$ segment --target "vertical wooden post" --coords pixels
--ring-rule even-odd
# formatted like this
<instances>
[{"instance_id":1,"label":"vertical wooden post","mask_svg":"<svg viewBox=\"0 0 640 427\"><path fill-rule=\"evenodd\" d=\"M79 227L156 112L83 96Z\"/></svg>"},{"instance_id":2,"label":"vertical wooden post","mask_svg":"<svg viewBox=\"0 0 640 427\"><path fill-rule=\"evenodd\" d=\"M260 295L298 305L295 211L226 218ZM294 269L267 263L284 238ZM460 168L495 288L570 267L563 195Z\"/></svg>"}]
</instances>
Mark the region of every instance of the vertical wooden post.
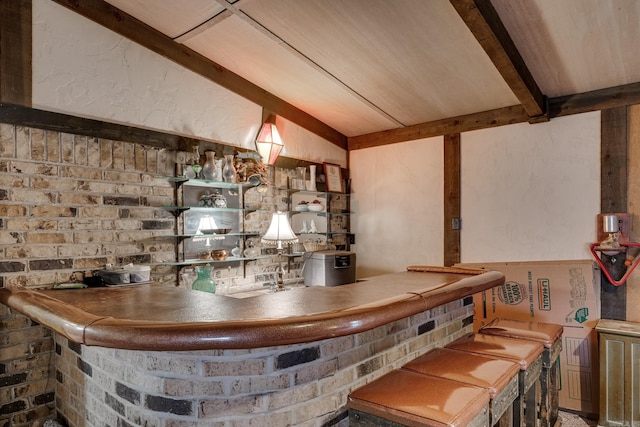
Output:
<instances>
[{"instance_id":1,"label":"vertical wooden post","mask_svg":"<svg viewBox=\"0 0 640 427\"><path fill-rule=\"evenodd\" d=\"M627 178L628 112L626 107L617 107L601 111L601 213L621 213L627 211L627 191L628 187ZM627 285L616 287L610 284L604 275L601 275L601 317L605 319L620 320L626 320L626 293ZM614 256L610 257L602 254L603 265L607 268L616 281L624 275L624 256Z\"/></svg>"},{"instance_id":2,"label":"vertical wooden post","mask_svg":"<svg viewBox=\"0 0 640 427\"><path fill-rule=\"evenodd\" d=\"M635 242L640 241L640 232L638 231L640 226L640 131L640 105L635 105L628 108L628 154L627 165L628 181L627 202L628 206L627 211L631 219L631 226L630 239ZM640 303L640 273L634 272L627 281L626 288L626 297L627 301L626 320L633 322L640 322L640 311L636 309Z\"/></svg>"},{"instance_id":3,"label":"vertical wooden post","mask_svg":"<svg viewBox=\"0 0 640 427\"><path fill-rule=\"evenodd\" d=\"M444 266L452 266L460 262L461 258L460 238L461 230L461 183L460 172L461 168L460 143L460 134L444 135L444 248Z\"/></svg>"},{"instance_id":4,"label":"vertical wooden post","mask_svg":"<svg viewBox=\"0 0 640 427\"><path fill-rule=\"evenodd\" d=\"M32 0L1 0L0 5L0 103L7 103L30 107L32 103Z\"/></svg>"}]
</instances>

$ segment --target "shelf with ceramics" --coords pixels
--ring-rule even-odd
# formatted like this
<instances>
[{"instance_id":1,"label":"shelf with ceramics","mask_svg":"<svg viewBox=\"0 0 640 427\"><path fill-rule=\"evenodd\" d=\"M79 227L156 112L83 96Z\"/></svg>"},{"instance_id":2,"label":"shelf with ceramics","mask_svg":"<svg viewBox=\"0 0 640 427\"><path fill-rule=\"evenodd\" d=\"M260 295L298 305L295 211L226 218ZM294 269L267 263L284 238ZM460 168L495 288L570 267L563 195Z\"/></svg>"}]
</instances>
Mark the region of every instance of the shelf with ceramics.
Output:
<instances>
[{"instance_id":1,"label":"shelf with ceramics","mask_svg":"<svg viewBox=\"0 0 640 427\"><path fill-rule=\"evenodd\" d=\"M168 178L175 186L176 206L164 206L163 209L172 212L176 218L175 234L169 237L177 239L176 254L176 261L164 263L170 266L184 266L214 263L237 263L262 258L259 248L251 248L247 241L260 235L259 231L248 229L245 223L245 216L261 210L245 206L244 198L246 193L257 186L255 182L230 182L181 176ZM273 209L264 209L265 214L270 213Z\"/></svg>"},{"instance_id":2,"label":"shelf with ceramics","mask_svg":"<svg viewBox=\"0 0 640 427\"><path fill-rule=\"evenodd\" d=\"M291 188L291 178L286 179L286 185L266 184L261 180L237 183L201 178L202 172L198 178L183 176L167 178L176 185L176 205L162 207L176 216L176 233L172 237L177 239L176 262L166 264L184 266L211 263L233 263L272 257L274 254L262 255L258 236L261 232L247 228L247 224L256 224L267 220L274 211L289 211L292 228L299 238L300 244L290 248L284 256L300 256L306 251L304 244L318 243L319 247L349 250L354 235L350 232L350 194ZM209 253L216 251L227 251L223 259L215 260ZM307 205L305 210L295 208L298 204ZM250 257L245 254L246 249L251 251ZM248 241L255 241L252 248Z\"/></svg>"},{"instance_id":3,"label":"shelf with ceramics","mask_svg":"<svg viewBox=\"0 0 640 427\"><path fill-rule=\"evenodd\" d=\"M298 235L301 244L310 243L316 243L318 248L325 248L334 247L340 249L349 250L354 235L350 232L350 194L290 189L289 191L292 228Z\"/></svg>"}]
</instances>

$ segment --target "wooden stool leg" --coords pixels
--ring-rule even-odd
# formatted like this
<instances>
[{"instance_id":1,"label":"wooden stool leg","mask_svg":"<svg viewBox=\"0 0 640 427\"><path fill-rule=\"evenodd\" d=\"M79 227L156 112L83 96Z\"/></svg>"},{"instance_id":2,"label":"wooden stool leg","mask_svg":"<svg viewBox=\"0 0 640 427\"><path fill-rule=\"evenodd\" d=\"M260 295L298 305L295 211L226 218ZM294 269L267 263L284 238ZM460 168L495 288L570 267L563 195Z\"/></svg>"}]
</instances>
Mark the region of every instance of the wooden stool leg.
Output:
<instances>
[{"instance_id":1,"label":"wooden stool leg","mask_svg":"<svg viewBox=\"0 0 640 427\"><path fill-rule=\"evenodd\" d=\"M551 427L555 426L558 420L559 400L559 384L558 380L559 376L559 364L557 360L554 365L550 370L550 382L549 386L550 394L550 419Z\"/></svg>"},{"instance_id":2,"label":"wooden stool leg","mask_svg":"<svg viewBox=\"0 0 640 427\"><path fill-rule=\"evenodd\" d=\"M539 381L535 381L537 382L527 391L523 400L523 419L524 423L519 424L528 427L537 427L537 422L538 416L537 412L538 408L538 393L540 388Z\"/></svg>"},{"instance_id":3,"label":"wooden stool leg","mask_svg":"<svg viewBox=\"0 0 640 427\"><path fill-rule=\"evenodd\" d=\"M521 426L523 427L527 424L524 424L525 420L524 413L524 403L526 399L526 395L521 395L519 399L516 399L513 404L513 427Z\"/></svg>"},{"instance_id":4,"label":"wooden stool leg","mask_svg":"<svg viewBox=\"0 0 640 427\"><path fill-rule=\"evenodd\" d=\"M542 368L541 383L540 427L554 427L558 419L559 395L558 373L559 369L558 363L559 361L557 357L555 360L551 361L548 366Z\"/></svg>"},{"instance_id":5,"label":"wooden stool leg","mask_svg":"<svg viewBox=\"0 0 640 427\"><path fill-rule=\"evenodd\" d=\"M513 401L512 410L513 421L511 425L515 427L536 427L538 396L538 381L535 382L527 388L526 379L526 375L524 371L520 374L518 393L518 398ZM527 411L525 408L531 408Z\"/></svg>"},{"instance_id":6,"label":"wooden stool leg","mask_svg":"<svg viewBox=\"0 0 640 427\"><path fill-rule=\"evenodd\" d=\"M550 402L550 375L549 376L550 369L544 367L542 371L541 382L541 400L540 413L541 427L550 427L550 411L549 411L551 407Z\"/></svg>"}]
</instances>

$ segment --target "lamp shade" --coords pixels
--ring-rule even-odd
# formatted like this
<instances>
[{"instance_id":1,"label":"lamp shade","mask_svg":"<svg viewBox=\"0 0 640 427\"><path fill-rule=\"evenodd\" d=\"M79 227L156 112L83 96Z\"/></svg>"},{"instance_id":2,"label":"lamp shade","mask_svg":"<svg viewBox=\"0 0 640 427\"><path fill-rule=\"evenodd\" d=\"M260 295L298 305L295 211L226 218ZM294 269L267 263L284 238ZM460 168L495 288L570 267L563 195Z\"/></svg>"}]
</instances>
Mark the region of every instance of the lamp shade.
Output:
<instances>
[{"instance_id":1,"label":"lamp shade","mask_svg":"<svg viewBox=\"0 0 640 427\"><path fill-rule=\"evenodd\" d=\"M202 217L201 216L196 234L211 234L215 230L219 228L216 223L213 217L207 215Z\"/></svg>"},{"instance_id":2,"label":"lamp shade","mask_svg":"<svg viewBox=\"0 0 640 427\"><path fill-rule=\"evenodd\" d=\"M257 149L263 160L265 162L269 165L274 165L283 147L283 143L276 126L274 123L264 123L258 134L256 141Z\"/></svg>"},{"instance_id":3,"label":"lamp shade","mask_svg":"<svg viewBox=\"0 0 640 427\"><path fill-rule=\"evenodd\" d=\"M274 212L272 218L270 225L267 231L262 238L262 242L266 244L277 245L277 249L282 249L282 243L296 243L298 240L291 227L289 222L287 213L281 212Z\"/></svg>"}]
</instances>

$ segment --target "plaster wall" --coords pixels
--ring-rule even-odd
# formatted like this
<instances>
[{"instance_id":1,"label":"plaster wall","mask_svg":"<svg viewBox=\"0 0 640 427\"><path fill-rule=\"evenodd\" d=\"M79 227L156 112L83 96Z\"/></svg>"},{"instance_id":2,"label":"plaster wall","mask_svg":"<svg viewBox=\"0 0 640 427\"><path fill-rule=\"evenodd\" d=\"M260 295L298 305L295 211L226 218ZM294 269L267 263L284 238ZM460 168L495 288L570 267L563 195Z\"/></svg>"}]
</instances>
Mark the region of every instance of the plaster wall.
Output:
<instances>
[{"instance_id":1,"label":"plaster wall","mask_svg":"<svg viewBox=\"0 0 640 427\"><path fill-rule=\"evenodd\" d=\"M466 263L493 262L590 259L588 245L595 237L595 220L600 208L600 112L595 112L555 119L547 123L533 125L520 124L465 133L461 137L461 188L462 212L461 261ZM443 261L443 203L443 138L433 138L350 152L350 165L353 193L353 228L356 236L358 263L358 278L401 270L412 264L441 265Z\"/></svg>"},{"instance_id":2,"label":"plaster wall","mask_svg":"<svg viewBox=\"0 0 640 427\"><path fill-rule=\"evenodd\" d=\"M33 0L33 107L39 109L157 130L255 150L254 140L262 119L261 107L143 47L49 0ZM328 161L346 167L346 151L290 122L280 118L278 125L282 127L281 134L285 143L284 156L311 161Z\"/></svg>"},{"instance_id":3,"label":"plaster wall","mask_svg":"<svg viewBox=\"0 0 640 427\"><path fill-rule=\"evenodd\" d=\"M408 265L443 265L443 137L432 138L350 152L350 171L352 179L352 228L356 236L356 247L358 270L358 278L405 270Z\"/></svg>"},{"instance_id":4,"label":"plaster wall","mask_svg":"<svg viewBox=\"0 0 640 427\"><path fill-rule=\"evenodd\" d=\"M591 259L588 246L596 237L596 216L600 210L600 112L595 112L554 119L537 125L519 124L466 133L461 136L461 177L462 217L461 262L487 262Z\"/></svg>"}]
</instances>

